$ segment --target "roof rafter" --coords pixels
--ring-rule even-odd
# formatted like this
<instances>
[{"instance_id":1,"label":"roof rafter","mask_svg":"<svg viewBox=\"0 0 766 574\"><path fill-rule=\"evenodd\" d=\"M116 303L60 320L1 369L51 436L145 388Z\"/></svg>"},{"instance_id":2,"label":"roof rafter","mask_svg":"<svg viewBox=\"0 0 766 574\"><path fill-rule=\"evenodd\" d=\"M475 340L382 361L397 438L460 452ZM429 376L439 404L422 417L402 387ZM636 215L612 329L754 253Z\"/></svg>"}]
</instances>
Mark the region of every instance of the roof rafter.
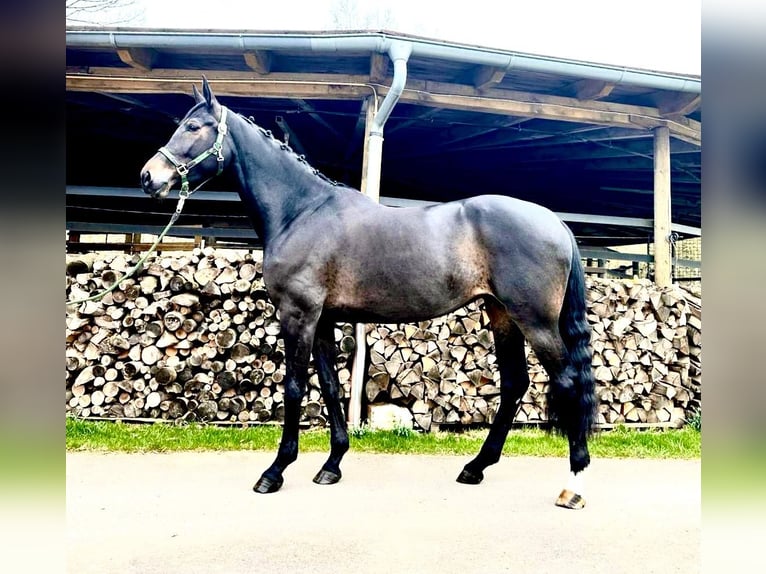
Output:
<instances>
[{"instance_id":1,"label":"roof rafter","mask_svg":"<svg viewBox=\"0 0 766 574\"><path fill-rule=\"evenodd\" d=\"M254 51L246 51L243 55L245 61L249 68L258 73L264 75L271 73L272 60L272 56L270 52L265 50L256 50Z\"/></svg>"},{"instance_id":2,"label":"roof rafter","mask_svg":"<svg viewBox=\"0 0 766 574\"><path fill-rule=\"evenodd\" d=\"M608 96L614 88L615 84L602 81L584 79L574 83L572 87L572 93L578 100L598 100Z\"/></svg>"},{"instance_id":3,"label":"roof rafter","mask_svg":"<svg viewBox=\"0 0 766 574\"><path fill-rule=\"evenodd\" d=\"M619 141L623 140L648 138L653 136L645 131L626 128L619 128L603 126L587 126L581 127L561 133L548 135L543 134L529 137L525 140L521 140L513 147L522 148L543 147L571 143L597 142L600 141Z\"/></svg>"},{"instance_id":4,"label":"roof rafter","mask_svg":"<svg viewBox=\"0 0 766 574\"><path fill-rule=\"evenodd\" d=\"M475 73L473 79L473 86L478 90L482 90L493 87L500 83L506 75L506 70L489 66L481 66Z\"/></svg>"},{"instance_id":5,"label":"roof rafter","mask_svg":"<svg viewBox=\"0 0 766 574\"><path fill-rule=\"evenodd\" d=\"M152 49L142 48L133 48L129 49L118 49L117 54L121 61L128 65L132 68L147 72L152 70L156 56L156 51Z\"/></svg>"},{"instance_id":6,"label":"roof rafter","mask_svg":"<svg viewBox=\"0 0 766 574\"><path fill-rule=\"evenodd\" d=\"M387 56L379 53L373 53L370 58L370 68L369 81L375 83L383 83L387 75L389 60Z\"/></svg>"},{"instance_id":7,"label":"roof rafter","mask_svg":"<svg viewBox=\"0 0 766 574\"><path fill-rule=\"evenodd\" d=\"M317 123L330 132L332 135L340 140L344 139L343 135L317 112L315 107L310 104L303 99L297 98L293 98L292 101L303 111Z\"/></svg>"},{"instance_id":8,"label":"roof rafter","mask_svg":"<svg viewBox=\"0 0 766 574\"><path fill-rule=\"evenodd\" d=\"M397 122L391 127L386 130L387 135L390 135L400 130L415 124L426 121L442 111L438 108L431 108L409 119Z\"/></svg>"}]
</instances>

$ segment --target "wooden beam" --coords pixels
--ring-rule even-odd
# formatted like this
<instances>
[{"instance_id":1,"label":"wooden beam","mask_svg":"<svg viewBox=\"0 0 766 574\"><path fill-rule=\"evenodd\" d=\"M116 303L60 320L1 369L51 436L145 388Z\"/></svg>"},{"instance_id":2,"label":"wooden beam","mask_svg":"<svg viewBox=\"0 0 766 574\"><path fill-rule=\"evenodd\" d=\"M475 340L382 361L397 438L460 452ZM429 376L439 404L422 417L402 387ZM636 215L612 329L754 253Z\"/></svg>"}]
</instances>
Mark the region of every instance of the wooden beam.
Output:
<instances>
[{"instance_id":1,"label":"wooden beam","mask_svg":"<svg viewBox=\"0 0 766 574\"><path fill-rule=\"evenodd\" d=\"M527 117L622 127L650 129L662 125L669 126L672 135L701 146L701 124L687 118L671 121L661 116L656 108L597 101L582 101L572 98L500 89L489 89L482 92L467 86L425 81L410 81L400 100L425 105L438 105L445 108L462 109Z\"/></svg>"},{"instance_id":2,"label":"wooden beam","mask_svg":"<svg viewBox=\"0 0 766 574\"><path fill-rule=\"evenodd\" d=\"M463 146L443 147L432 146L398 150L389 154L391 158L412 160L420 158L443 156L447 154L505 154L504 165L508 168L530 170L544 170L548 164L558 164L571 163L573 169L596 171L608 171L651 172L653 168L653 158L651 154L651 143L646 143L649 147L645 153L617 149L585 150L578 146L572 146L568 149L559 150L562 155L544 154L536 153L549 148L532 148L533 153L528 157L523 147L517 147L511 136L504 143L498 134L496 141L467 144ZM675 159L671 166L680 179L684 173L692 175L700 170L696 167L690 167ZM693 176L684 180L686 183L699 184L699 177Z\"/></svg>"},{"instance_id":3,"label":"wooden beam","mask_svg":"<svg viewBox=\"0 0 766 574\"><path fill-rule=\"evenodd\" d=\"M150 111L154 114L164 115L168 117L173 117L167 113L152 106L148 105L137 99L128 95L115 94L107 92L100 92L101 96L128 104L132 106Z\"/></svg>"},{"instance_id":4,"label":"wooden beam","mask_svg":"<svg viewBox=\"0 0 766 574\"><path fill-rule=\"evenodd\" d=\"M584 109L604 112L625 113L640 115L657 115L657 109L649 106L642 106L616 103L612 102L590 101L584 102L572 97L560 96L514 90L495 88L490 88L480 92L471 86L461 84L408 79L407 90L421 91L437 95L448 94L479 97L483 99L503 99L549 105L568 106L577 109Z\"/></svg>"},{"instance_id":5,"label":"wooden beam","mask_svg":"<svg viewBox=\"0 0 766 574\"><path fill-rule=\"evenodd\" d=\"M223 83L252 82L252 87L257 89L258 85L269 85L269 81L286 83L281 87L284 97L293 97L290 91L294 86L300 87L301 82L312 84L339 84L365 84L369 83L369 77L364 75L271 73L267 79L253 79L252 73L244 72L212 70L200 70L154 69L148 74L137 76L134 71L122 68L90 67L87 74L67 69L67 89L87 89L86 85L90 80L105 85L112 83L116 90L126 91L125 82L133 82L131 89L158 93L170 91L167 87L168 79L180 82L199 83L200 74L204 74L210 82L220 82L219 89L223 89ZM597 112L607 112L640 116L659 117L658 108L596 101L581 102L575 98L495 88L490 88L480 91L470 85L409 79L402 96L415 103L419 102L417 92L425 92L423 101L427 101L427 96L440 99L446 96L464 97L456 102L467 109L471 109L473 105L465 98L474 98L478 100L474 107L480 108L486 102L507 100L531 104L539 104L545 109L554 106ZM389 88L385 86L376 87L379 96L384 96ZM345 90L337 89L340 94ZM81 87L75 87L74 81Z\"/></svg>"},{"instance_id":6,"label":"wooden beam","mask_svg":"<svg viewBox=\"0 0 766 574\"><path fill-rule=\"evenodd\" d=\"M694 135L689 135L685 133L678 133L671 129L671 136L675 139L689 143L694 145L701 146L701 138Z\"/></svg>"},{"instance_id":7,"label":"wooden beam","mask_svg":"<svg viewBox=\"0 0 766 574\"><path fill-rule=\"evenodd\" d=\"M570 143L576 143L608 141L612 142L626 140L649 138L651 134L641 130L622 128L598 126L586 126L556 134L543 134L530 137L514 145L514 149L525 149L537 147L545 147Z\"/></svg>"},{"instance_id":8,"label":"wooden beam","mask_svg":"<svg viewBox=\"0 0 766 574\"><path fill-rule=\"evenodd\" d=\"M334 136L341 141L345 141L345 137L316 111L316 108L303 99L295 98L292 100L299 106L301 110L305 112L316 122L331 133Z\"/></svg>"},{"instance_id":9,"label":"wooden beam","mask_svg":"<svg viewBox=\"0 0 766 574\"><path fill-rule=\"evenodd\" d=\"M655 102L659 111L662 116L669 117L679 116L679 118L693 112L701 106L701 94L674 94L670 95L665 94L656 96Z\"/></svg>"},{"instance_id":10,"label":"wooden beam","mask_svg":"<svg viewBox=\"0 0 766 574\"><path fill-rule=\"evenodd\" d=\"M105 91L117 93L173 93L190 94L192 84L199 84L199 74L205 74L217 95L270 98L341 99L360 99L369 95L373 92L372 86L367 86L367 76L326 75L316 74L303 76L299 79L290 74L269 74L268 79L256 79L250 73L243 77L238 73L208 73L201 71L192 76L187 73L166 77L146 76L139 78L117 75L110 76L70 75L66 77L66 89L70 91Z\"/></svg>"},{"instance_id":11,"label":"wooden beam","mask_svg":"<svg viewBox=\"0 0 766 574\"><path fill-rule=\"evenodd\" d=\"M360 142L364 143L364 138L366 126L366 119L371 98L365 98L362 102L352 136L348 139L348 143L343 158L343 163L346 163L353 155L359 147Z\"/></svg>"},{"instance_id":12,"label":"wooden beam","mask_svg":"<svg viewBox=\"0 0 766 574\"><path fill-rule=\"evenodd\" d=\"M518 146L513 146L514 150L524 150L523 155L519 155L519 161L525 162L544 161L563 161L640 156L648 160L652 160L652 144L647 138L642 139L625 139L607 144L601 144L596 140L592 140L599 146L573 146L569 143L565 142L557 146L529 146L522 144ZM695 146L678 142L673 151L674 155L689 153L699 153Z\"/></svg>"},{"instance_id":13,"label":"wooden beam","mask_svg":"<svg viewBox=\"0 0 766 574\"><path fill-rule=\"evenodd\" d=\"M409 81L399 101L423 106L465 110L515 116L640 129L652 129L659 126L668 126L672 136L701 145L701 131L698 123L686 118L670 120L661 116L657 108L596 101L585 102L572 98L491 88L481 91L471 86L427 81ZM388 86L370 86L367 76L332 74L269 74L268 79L255 79L249 73L196 70L193 74L185 70L154 70L139 77L129 70L114 68L90 68L90 74L66 74L66 89L72 91L100 91L144 93L190 92L190 83L197 83L200 72L206 75L217 93L224 95L276 98L335 99L359 99L375 92L380 97L388 92Z\"/></svg>"},{"instance_id":14,"label":"wooden beam","mask_svg":"<svg viewBox=\"0 0 766 574\"><path fill-rule=\"evenodd\" d=\"M371 55L370 60L370 68L369 81L373 83L383 83L387 76L388 70L389 59L386 55L376 52Z\"/></svg>"},{"instance_id":15,"label":"wooden beam","mask_svg":"<svg viewBox=\"0 0 766 574\"><path fill-rule=\"evenodd\" d=\"M698 147L701 146L701 124L697 123L700 127L696 128L691 125L687 118L664 118L659 115L659 111L657 109L657 116L652 116L638 115L630 114L630 122L637 126L643 126L644 128L651 129L662 126L669 127L671 135L681 140L694 145Z\"/></svg>"},{"instance_id":16,"label":"wooden beam","mask_svg":"<svg viewBox=\"0 0 766 574\"><path fill-rule=\"evenodd\" d=\"M270 51L260 50L248 51L244 53L244 59L249 68L260 74L265 75L270 73L272 64L272 57Z\"/></svg>"},{"instance_id":17,"label":"wooden beam","mask_svg":"<svg viewBox=\"0 0 766 574\"><path fill-rule=\"evenodd\" d=\"M670 130L671 137L690 143L701 148L701 122L685 117L674 116L665 118Z\"/></svg>"},{"instance_id":18,"label":"wooden beam","mask_svg":"<svg viewBox=\"0 0 766 574\"><path fill-rule=\"evenodd\" d=\"M135 48L130 49L118 49L117 53L121 61L136 69L146 72L151 71L156 57L156 53L153 49Z\"/></svg>"},{"instance_id":19,"label":"wooden beam","mask_svg":"<svg viewBox=\"0 0 766 574\"><path fill-rule=\"evenodd\" d=\"M507 129L530 120L527 118L514 118L513 120L497 125L478 128L473 128L457 129L455 135L440 140L438 144L439 149L444 149L455 144L490 135L492 143L487 145L499 145L506 144L510 141L515 141L519 136L518 130L511 134L506 131ZM472 147L477 142L473 142L469 147Z\"/></svg>"},{"instance_id":20,"label":"wooden beam","mask_svg":"<svg viewBox=\"0 0 766 574\"><path fill-rule=\"evenodd\" d=\"M654 241L655 283L660 287L670 286L672 282L671 249L670 235L671 231L671 177L669 129L664 126L654 129Z\"/></svg>"},{"instance_id":21,"label":"wooden beam","mask_svg":"<svg viewBox=\"0 0 766 574\"><path fill-rule=\"evenodd\" d=\"M530 120L527 118L514 118L509 121L500 121L496 119L483 125L469 126L465 125L451 126L445 129L438 130L426 145L409 146L405 144L397 146L397 150L390 153L392 158L406 158L411 159L421 157L428 157L438 155L446 151L450 152L465 149L472 149L477 145L494 145L487 142L492 141L496 146L500 138L503 142L514 141L521 135L517 129L512 134L506 129ZM469 144L456 145L467 140L475 140L482 137L482 142L478 144L474 141ZM396 131L392 129L387 134ZM437 111L441 108L432 108Z\"/></svg>"},{"instance_id":22,"label":"wooden beam","mask_svg":"<svg viewBox=\"0 0 766 574\"><path fill-rule=\"evenodd\" d=\"M580 106L562 105L558 103L547 103L514 99L478 98L472 95L431 93L424 91L405 90L399 101L421 105L517 116L521 117L619 126L623 127L644 128L632 121L630 114L590 109Z\"/></svg>"},{"instance_id":23,"label":"wooden beam","mask_svg":"<svg viewBox=\"0 0 766 574\"><path fill-rule=\"evenodd\" d=\"M573 94L578 100L597 100L606 97L611 93L615 86L615 84L596 80L579 80L573 84L572 88Z\"/></svg>"},{"instance_id":24,"label":"wooden beam","mask_svg":"<svg viewBox=\"0 0 766 574\"><path fill-rule=\"evenodd\" d=\"M394 133L411 125L426 121L442 111L438 108L432 108L407 120L397 122L394 126L390 127L387 126L386 134L389 136Z\"/></svg>"},{"instance_id":25,"label":"wooden beam","mask_svg":"<svg viewBox=\"0 0 766 574\"><path fill-rule=\"evenodd\" d=\"M503 79L506 73L504 69L497 68L489 66L481 66L474 75L473 82L474 87L478 90L482 90L493 87L500 83Z\"/></svg>"}]
</instances>

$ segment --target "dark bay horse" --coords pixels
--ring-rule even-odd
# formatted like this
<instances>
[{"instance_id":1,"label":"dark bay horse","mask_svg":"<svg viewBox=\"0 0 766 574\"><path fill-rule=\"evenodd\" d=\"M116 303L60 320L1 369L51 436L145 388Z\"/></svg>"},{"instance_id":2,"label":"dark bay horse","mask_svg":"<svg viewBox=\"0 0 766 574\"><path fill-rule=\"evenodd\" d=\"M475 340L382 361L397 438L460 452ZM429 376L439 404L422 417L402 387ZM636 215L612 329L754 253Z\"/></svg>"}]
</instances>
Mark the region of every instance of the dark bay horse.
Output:
<instances>
[{"instance_id":1,"label":"dark bay horse","mask_svg":"<svg viewBox=\"0 0 766 574\"><path fill-rule=\"evenodd\" d=\"M195 103L168 142L145 164L140 177L145 193L162 198L179 182L183 190L226 170L239 182L239 194L263 244L263 276L270 296L279 312L286 362L284 428L276 459L253 486L256 493L276 492L283 484L283 471L298 455L300 403L307 385L307 369L313 352L331 428L331 453L314 480L318 484L335 484L341 477L340 463L349 446L335 365L334 322L398 322L423 320L446 314L481 296L491 321L501 382L501 405L479 454L465 465L457 480L467 484L479 484L485 468L497 462L520 400L529 385L524 340L528 340L550 377L548 405L551 426L569 438L570 482L556 501L561 507L582 508L582 473L590 461L587 442L594 418L595 402L582 263L574 236L558 217L544 207L503 196L486 195L429 207L393 208L379 205L357 191L331 182L264 130L218 103L205 78L202 95L194 88Z\"/></svg>"}]
</instances>

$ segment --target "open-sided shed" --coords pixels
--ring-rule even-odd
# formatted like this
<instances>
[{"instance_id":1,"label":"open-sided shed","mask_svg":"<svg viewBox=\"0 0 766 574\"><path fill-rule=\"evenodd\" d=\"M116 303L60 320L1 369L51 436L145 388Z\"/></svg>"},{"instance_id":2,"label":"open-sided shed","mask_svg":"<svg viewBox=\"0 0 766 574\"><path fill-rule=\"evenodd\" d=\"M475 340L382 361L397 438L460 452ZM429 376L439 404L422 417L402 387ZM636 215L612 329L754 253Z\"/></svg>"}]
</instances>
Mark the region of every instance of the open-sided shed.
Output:
<instances>
[{"instance_id":1,"label":"open-sided shed","mask_svg":"<svg viewBox=\"0 0 766 574\"><path fill-rule=\"evenodd\" d=\"M67 29L66 38L67 172L67 229L73 232L157 232L167 221L173 202L157 203L139 192L138 175L141 165L167 138L191 104L191 85L206 75L222 103L275 133L327 176L376 195L378 169L380 200L393 206L413 202L440 202L486 193L506 194L540 203L559 213L573 228L586 256L605 257L603 247L654 241L658 283L670 280L671 232L682 238L701 234L701 81L699 77L633 69L457 44L387 32L306 33L105 29ZM180 235L205 235L254 244L257 240L226 181L214 181L190 200L175 232Z\"/></svg>"}]
</instances>

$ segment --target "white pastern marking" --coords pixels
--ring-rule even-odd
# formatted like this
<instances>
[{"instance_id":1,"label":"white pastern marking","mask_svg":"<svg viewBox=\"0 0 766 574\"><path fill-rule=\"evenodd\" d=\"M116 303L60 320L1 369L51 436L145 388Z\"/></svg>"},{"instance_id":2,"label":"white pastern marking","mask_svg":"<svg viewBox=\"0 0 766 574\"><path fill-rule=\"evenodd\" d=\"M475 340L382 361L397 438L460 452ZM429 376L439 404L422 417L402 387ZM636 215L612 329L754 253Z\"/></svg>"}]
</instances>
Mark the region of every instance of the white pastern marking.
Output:
<instances>
[{"instance_id":1,"label":"white pastern marking","mask_svg":"<svg viewBox=\"0 0 766 574\"><path fill-rule=\"evenodd\" d=\"M585 493L585 480L584 471L581 471L575 475L574 473L570 472L568 480L565 489L571 491L584 497Z\"/></svg>"}]
</instances>

